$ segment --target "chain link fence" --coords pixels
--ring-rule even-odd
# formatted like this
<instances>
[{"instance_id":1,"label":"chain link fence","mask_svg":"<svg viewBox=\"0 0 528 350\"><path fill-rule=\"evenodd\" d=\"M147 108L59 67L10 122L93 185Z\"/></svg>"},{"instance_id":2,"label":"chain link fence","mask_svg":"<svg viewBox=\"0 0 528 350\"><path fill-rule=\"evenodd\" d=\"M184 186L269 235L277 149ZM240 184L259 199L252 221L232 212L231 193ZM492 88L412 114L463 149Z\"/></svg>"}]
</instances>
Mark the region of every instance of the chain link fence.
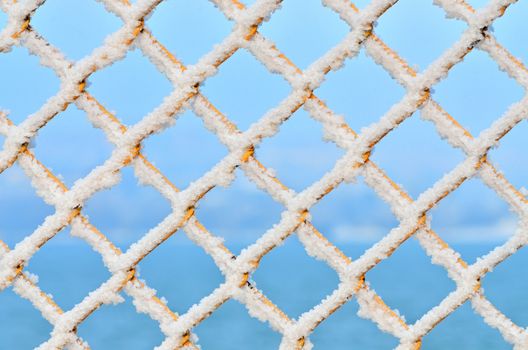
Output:
<instances>
[{"instance_id":1,"label":"chain link fence","mask_svg":"<svg viewBox=\"0 0 528 350\"><path fill-rule=\"evenodd\" d=\"M18 162L30 179L38 195L56 209L35 231L13 247L0 242L0 289L11 287L21 297L29 300L54 327L50 337L40 349L89 349L90 345L76 335L77 327L103 304L119 302L123 292L131 297L137 310L157 321L165 337L158 349L199 348L191 330L228 300L233 299L245 305L249 314L268 324L282 336L280 349L308 349L312 347L309 336L317 326L347 302L360 304L359 315L376 323L379 328L400 339L399 349L419 349L423 337L467 300L489 326L498 329L506 341L519 349L528 349L528 337L525 329L515 324L486 299L479 281L486 273L528 243L526 220L528 207L526 199L487 158L487 152L528 115L528 97L514 104L498 119L478 136L473 136L432 98L431 87L439 81L472 50L482 50L523 87L528 87L528 72L524 65L497 42L489 28L495 19L501 16L514 0L493 0L477 11L462 0L434 0L449 15L467 23L467 28L455 43L421 73L416 71L374 34L373 23L397 2L393 0L374 0L361 11L348 0L322 0L323 4L336 12L350 27L350 32L341 42L304 70L300 69L259 32L259 27L282 3L277 0L258 0L249 7L235 0L211 0L234 25L230 34L194 65L186 66L154 37L145 24L145 19L162 0L100 0L108 10L123 20L123 27L108 36L103 45L79 61L71 62L31 26L31 17L44 0L0 0L1 8L8 16L7 24L0 34L0 50L7 51L19 44L41 58L41 64L52 69L61 81L60 90L37 111L15 126L6 113L0 114L0 133L6 137L0 154L0 172ZM476 176L503 198L519 216L519 229L507 242L469 265L431 229L427 212L467 180ZM376 144L419 108L424 119L432 122L443 139L466 154L466 158L414 201L368 157ZM360 175L392 209L401 223L354 261L345 255L310 223L310 208L342 183L352 181ZM435 264L442 266L458 287L413 324L408 324L369 287L364 274L394 252L409 237L415 237ZM340 283L333 293L296 319L291 319L251 283L251 276L264 256L292 234L297 234L309 255L325 262L339 274ZM136 265L179 229L209 254L225 277L225 281L184 314L179 315L169 309L149 286L137 278ZM222 239L206 229L194 215L194 207L215 186L229 186L237 168L284 207L280 221L236 256L222 243ZM301 192L296 192L282 184L257 158L255 147L265 138L273 137L293 113L301 107L323 126L326 138L344 150L345 154L327 174ZM271 73L280 74L291 86L291 94L243 132L200 93L200 85L238 50L249 50ZM329 71L339 69L346 59L352 59L362 48L406 90L404 97L375 122L358 133L314 94ZM70 310L62 310L38 285L25 266L36 252L66 226L101 255L112 276ZM97 192L118 184L121 169L131 166L139 181L158 190L172 205L172 213L124 252L93 225L83 213L83 204ZM102 130L115 147L109 159L69 188L37 159L28 146L39 130L71 104L86 112L91 123ZM123 58L131 47L137 47L173 84L173 92L157 107L135 125L127 127L92 96L85 83L93 73ZM146 158L141 149L142 142L152 134L164 130L186 109L191 109L229 150L228 155L187 188L179 190Z\"/></svg>"}]
</instances>

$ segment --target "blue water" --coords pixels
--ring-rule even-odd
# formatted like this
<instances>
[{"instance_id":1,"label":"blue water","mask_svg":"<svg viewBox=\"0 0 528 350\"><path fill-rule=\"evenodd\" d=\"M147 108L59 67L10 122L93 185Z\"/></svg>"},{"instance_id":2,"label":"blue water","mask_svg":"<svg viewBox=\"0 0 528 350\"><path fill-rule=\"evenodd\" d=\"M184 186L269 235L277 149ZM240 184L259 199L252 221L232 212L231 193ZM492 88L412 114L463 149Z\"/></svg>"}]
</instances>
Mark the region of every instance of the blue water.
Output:
<instances>
[{"instance_id":1,"label":"blue water","mask_svg":"<svg viewBox=\"0 0 528 350\"><path fill-rule=\"evenodd\" d=\"M384 299L388 305L399 310L409 322L414 322L429 309L439 303L455 286L442 269L432 264L413 239L403 245L394 255L369 272L367 278L371 285ZM274 250L263 259L260 267L253 276L258 288L291 317L295 318L316 304L339 284L336 274L322 262L314 260L306 255L296 237L290 237L284 245ZM222 277L212 260L199 248L178 237L174 237L140 263L141 277L162 296L166 298L170 309L182 313L221 283ZM46 245L30 262L28 270L40 276L39 285L44 291L51 293L62 308L69 309L109 277L97 254L84 245ZM129 297L123 304L103 306L79 326L78 333L95 349L151 349L164 339L155 322L145 315L136 313ZM281 337L264 324L248 316L244 306L234 301L229 301L193 330L200 339L199 344L205 349L276 349ZM317 349L391 349L397 345L396 339L379 331L373 323L357 316L357 303L352 299L318 327L310 338ZM511 349L497 331L487 326L473 311L467 302L424 338L422 349ZM20 298L9 289L0 294L0 349L31 349L47 339L52 328L27 301ZM516 323L523 326L528 326L528 299L525 295L528 285L524 267L528 261L527 251L521 250L483 279L483 286L489 299ZM461 245L456 247L469 262L491 249L493 245ZM339 246L351 257L356 258L369 246L348 244Z\"/></svg>"}]
</instances>

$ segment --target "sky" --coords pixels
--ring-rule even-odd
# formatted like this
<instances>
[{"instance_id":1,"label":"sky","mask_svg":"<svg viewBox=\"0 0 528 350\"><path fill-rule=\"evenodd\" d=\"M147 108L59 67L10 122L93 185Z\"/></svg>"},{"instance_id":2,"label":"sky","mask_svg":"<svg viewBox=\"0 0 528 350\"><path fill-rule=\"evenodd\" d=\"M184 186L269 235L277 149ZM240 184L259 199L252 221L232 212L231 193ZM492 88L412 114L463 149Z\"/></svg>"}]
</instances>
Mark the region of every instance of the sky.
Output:
<instances>
[{"instance_id":1,"label":"sky","mask_svg":"<svg viewBox=\"0 0 528 350\"><path fill-rule=\"evenodd\" d=\"M433 88L433 98L476 136L524 95L522 87L500 70L486 53L474 50L445 79ZM377 145L371 157L390 176L415 198L465 158L438 136L432 123L421 120L419 110ZM218 73L202 85L201 92L220 110L244 130L288 95L292 89L282 77L271 73L248 52L241 49L221 66ZM343 115L353 129L358 130L374 122L403 97L405 90L362 50L357 57L347 60L340 70L329 73L323 85L314 92L337 113ZM326 173L344 153L336 145L322 141L322 127L301 108L286 122L275 137L263 141L256 151L257 158L266 166L274 169L280 180L296 191L301 191ZM418 70L422 70L456 41L466 27L465 23L445 17L443 10L429 1L400 0L376 22L375 33ZM508 210L508 205L478 179L471 179L431 211L433 228L448 242L461 243L502 242L515 231L516 216ZM227 246L249 244L279 220L283 207L245 178L242 171L238 170L231 188L214 188L199 204L196 215L213 233L225 237ZM101 130L93 128L83 112L71 105L41 130L31 146L36 156L69 186L109 157L113 149ZM333 11L322 6L319 0L285 0L281 8L259 29L262 34L275 42L280 50L301 68L305 68L344 38L350 28ZM136 48L132 48L124 59L90 76L87 90L127 125L132 125L157 106L172 90L171 84ZM387 205L360 178L354 183L342 185L312 208L313 224L336 244L375 242L398 224ZM169 203L153 189L139 185L130 168L125 168L121 184L93 196L85 205L84 212L97 227L122 248L138 239L170 213ZM143 144L144 154L180 188L184 188L228 154L227 150L192 111L184 111L172 127L147 139ZM193 64L231 31L232 25L208 0L165 0L145 22L155 36L185 64ZM78 60L100 46L107 35L119 29L122 22L94 0L47 0L34 15L31 26L72 60ZM0 53L0 106L16 124L21 122L58 91L59 81L52 71L39 65L39 60L22 47L15 47L10 53ZM31 233L53 210L38 197L20 168L16 165L0 174L0 238L12 246ZM527 187L528 165L525 161L527 124L523 122L502 140L499 147L490 152L490 158L517 188ZM528 11L528 2L513 4L493 26L495 36L514 55L528 63L528 45L520 34L528 32L528 22L521 17ZM64 230L49 244L78 244ZM0 27L6 23L6 15L0 11ZM481 6L486 2L473 0L471 5ZM361 8L368 2L363 0L356 4Z\"/></svg>"}]
</instances>

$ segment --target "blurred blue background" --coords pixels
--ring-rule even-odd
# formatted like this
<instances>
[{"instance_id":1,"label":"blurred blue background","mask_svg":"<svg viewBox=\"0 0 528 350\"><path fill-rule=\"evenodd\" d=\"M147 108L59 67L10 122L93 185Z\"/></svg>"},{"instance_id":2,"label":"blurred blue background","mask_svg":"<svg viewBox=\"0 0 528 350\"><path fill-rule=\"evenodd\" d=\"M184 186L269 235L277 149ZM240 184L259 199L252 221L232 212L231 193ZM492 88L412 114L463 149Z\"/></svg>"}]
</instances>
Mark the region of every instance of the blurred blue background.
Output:
<instances>
[{"instance_id":1,"label":"blurred blue background","mask_svg":"<svg viewBox=\"0 0 528 350\"><path fill-rule=\"evenodd\" d=\"M433 228L469 262L507 240L515 231L517 218L500 198L477 179L469 180L431 211ZM485 53L474 50L434 88L433 98L474 135L486 128L512 104L522 98L524 90ZM422 120L418 111L376 146L371 158L415 198L464 159L464 155L439 137L431 123ZM313 224L353 259L398 224L388 206L359 178L357 183L341 185L312 209ZM248 52L241 49L220 67L218 74L204 82L201 91L219 109L244 130L288 95L291 89L283 78L271 73ZM324 84L314 92L357 131L379 119L406 91L362 50L357 57L347 60L341 70L329 73ZM457 40L467 26L461 21L446 18L442 9L427 1L400 0L379 19L375 33L418 70L422 70ZM254 277L258 287L294 319L336 288L339 279L330 268L306 255L296 237L292 237L266 257ZM240 170L230 188L215 188L199 203L196 216L214 233L225 238L226 245L237 253L278 221L283 207L245 178ZM386 301L413 322L456 287L443 270L431 264L415 241L408 241L390 258L368 273L367 278ZM277 136L264 140L255 153L288 186L300 192L329 170L344 151L322 140L322 127L301 109L282 126ZM140 264L141 275L177 312L184 312L222 282L222 277L210 258L179 232ZM71 105L39 132L31 151L69 186L108 158L113 148L101 130L93 128L83 112ZM133 125L171 93L171 83L134 47L123 60L90 76L87 90L126 125ZM303 69L344 38L349 29L339 16L316 0L285 0L281 8L259 29L262 34L274 41L282 52ZM125 168L122 183L89 199L83 211L93 223L123 250L170 213L170 205L155 189L139 186L131 168ZM109 276L98 255L64 229L31 259L28 270L40 276L41 289L53 294L60 306L68 310ZM180 115L175 125L144 141L144 154L181 189L186 187L227 154L227 150L190 110ZM164 0L146 23L155 36L185 64L193 64L229 33L233 25L207 0ZM94 0L47 0L33 16L32 27L73 60L79 60L101 44L106 36L119 28L122 22ZM0 107L18 124L58 91L60 82L52 71L39 65L39 59L20 46L0 55ZM155 323L144 315L136 315L129 299L124 305L103 307L80 326L79 333L96 349L147 349L159 344L163 338ZM54 210L37 196L21 169L16 164L0 175L0 238L12 247L35 229ZM275 348L281 339L270 328L249 317L244 307L230 300L195 330L204 349ZM351 302L322 324L312 336L315 345L325 349L343 349L354 343L359 349L389 349L398 344L394 338L383 334L370 322L356 317L356 302ZM495 330L490 329L465 304L424 339L424 349L443 349L462 344L461 349L510 349ZM51 326L9 289L0 294L0 349L30 349L46 339ZM520 292L528 287L525 276L516 275L528 261L522 250L485 278L484 287L491 300L518 324L528 326L528 303ZM524 162L527 126L523 121L490 152L490 158L517 188L527 187L528 162ZM526 1L512 5L493 25L494 35L512 54L528 62L528 45L521 34L528 30ZM5 25L7 18L0 10L0 27ZM487 2L474 0L470 3L478 8ZM360 8L369 2L357 1Z\"/></svg>"}]
</instances>

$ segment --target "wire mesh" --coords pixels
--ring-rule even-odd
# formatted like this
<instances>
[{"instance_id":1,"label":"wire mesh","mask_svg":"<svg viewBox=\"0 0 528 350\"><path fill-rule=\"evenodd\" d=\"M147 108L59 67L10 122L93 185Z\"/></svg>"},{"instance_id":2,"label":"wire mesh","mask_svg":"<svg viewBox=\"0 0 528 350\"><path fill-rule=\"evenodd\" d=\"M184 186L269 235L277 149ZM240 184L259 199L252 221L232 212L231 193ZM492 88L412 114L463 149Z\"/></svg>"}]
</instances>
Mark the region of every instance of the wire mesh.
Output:
<instances>
[{"instance_id":1,"label":"wire mesh","mask_svg":"<svg viewBox=\"0 0 528 350\"><path fill-rule=\"evenodd\" d=\"M348 0L322 0L323 4L338 13L351 29L345 39L304 70L300 69L259 32L259 25L279 7L280 0L258 0L248 7L236 0L212 0L219 10L235 24L230 34L193 66L185 66L153 36L145 24L145 19L162 0L115 1L101 0L107 10L122 18L123 26L108 37L103 45L77 62L71 62L31 26L31 17L44 0L0 0L1 8L8 16L7 25L0 34L0 49L7 52L14 46L24 46L61 79L61 90L33 114L16 126L4 112L0 116L0 133L6 137L0 156L0 172L18 162L30 179L38 194L56 209L36 230L12 248L0 243L0 289L11 287L18 295L29 300L54 327L50 337L40 349L90 349L89 345L76 334L78 326L103 304L120 301L122 291L133 298L137 311L147 314L158 323L165 337L158 349L198 348L191 330L231 298L242 303L251 315L268 324L282 336L280 349L308 349L312 347L309 336L318 325L347 302L358 302L361 316L374 321L379 328L399 339L398 349L419 349L424 336L467 300L488 325L499 330L505 340L519 349L528 349L527 330L515 324L486 299L479 281L487 272L513 254L528 242L526 222L527 200L486 158L488 150L528 115L528 97L514 104L497 120L476 138L432 99L430 89L472 50L483 50L525 89L528 85L528 72L524 65L497 42L489 28L495 19L501 16L513 0L496 0L477 11L462 0L434 0L449 15L466 22L468 26L457 42L421 73L412 68L373 32L373 23L397 1L393 0L374 0L361 11ZM470 265L431 229L428 219L428 211L471 177L478 177L504 199L519 216L519 229L507 242ZM446 141L466 154L464 160L415 200L389 178L369 157L372 147L418 109ZM351 181L359 175L390 205L401 223L354 261L329 242L310 222L310 208L342 183ZM435 264L442 266L458 287L413 324L408 324L369 287L364 274L394 252L409 237L416 238ZM335 291L297 319L291 319L251 283L250 277L263 257L291 234L297 234L309 255L324 261L339 274L340 283ZM180 228L196 244L207 252L224 275L225 281L184 314L178 315L167 307L145 283L137 278L136 265ZM199 222L194 213L195 206L214 186L229 185L237 168L285 208L279 222L237 256ZM301 106L323 126L327 138L346 151L330 172L298 194L283 184L256 158L255 147L265 138L275 136L282 124ZM313 93L329 71L339 69L344 61L354 57L362 48L406 90L405 97L374 123L357 134ZM281 74L293 90L278 106L270 110L245 131L241 130L200 93L200 85L239 49L248 50L273 73ZM97 192L118 183L120 170L131 165L138 179L159 191L172 205L172 213L123 253L83 215L83 204ZM100 254L112 276L70 310L64 311L43 291L25 269L25 265L42 246L69 224L73 235L80 237ZM115 148L109 159L69 188L37 159L27 145L39 130L71 103L84 110L92 124L103 131ZM163 130L185 109L192 109L229 150L228 155L185 190L177 189L141 152L141 143L153 133ZM174 90L162 103L135 125L127 127L90 94L85 83L91 74L123 58L134 45L173 83Z\"/></svg>"}]
</instances>

